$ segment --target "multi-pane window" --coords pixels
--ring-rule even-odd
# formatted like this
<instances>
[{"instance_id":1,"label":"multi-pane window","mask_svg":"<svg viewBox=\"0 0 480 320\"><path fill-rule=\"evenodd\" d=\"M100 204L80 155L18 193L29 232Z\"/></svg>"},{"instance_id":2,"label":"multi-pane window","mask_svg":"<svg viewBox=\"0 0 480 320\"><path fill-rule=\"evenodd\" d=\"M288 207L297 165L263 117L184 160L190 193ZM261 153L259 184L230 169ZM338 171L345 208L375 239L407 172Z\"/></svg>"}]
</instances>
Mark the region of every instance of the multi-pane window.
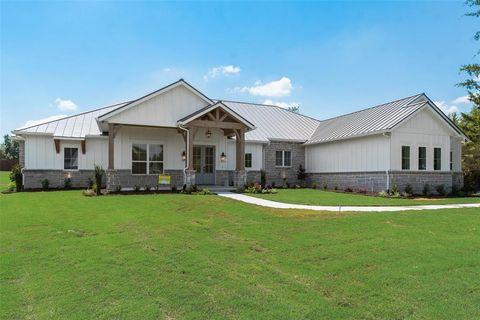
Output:
<instances>
[{"instance_id":1,"label":"multi-pane window","mask_svg":"<svg viewBox=\"0 0 480 320\"><path fill-rule=\"evenodd\" d=\"M434 148L434 170L441 170L441 148Z\"/></svg>"},{"instance_id":2,"label":"multi-pane window","mask_svg":"<svg viewBox=\"0 0 480 320\"><path fill-rule=\"evenodd\" d=\"M402 146L402 170L409 170L410 168L410 147L408 146Z\"/></svg>"},{"instance_id":3,"label":"multi-pane window","mask_svg":"<svg viewBox=\"0 0 480 320\"><path fill-rule=\"evenodd\" d=\"M450 151L450 171L453 171L453 153L454 152Z\"/></svg>"},{"instance_id":4,"label":"multi-pane window","mask_svg":"<svg viewBox=\"0 0 480 320\"><path fill-rule=\"evenodd\" d=\"M247 168L251 168L252 166L252 153L245 153L245 167Z\"/></svg>"},{"instance_id":5,"label":"multi-pane window","mask_svg":"<svg viewBox=\"0 0 480 320\"><path fill-rule=\"evenodd\" d=\"M163 145L155 144L132 144L132 174L159 174L163 173Z\"/></svg>"},{"instance_id":6,"label":"multi-pane window","mask_svg":"<svg viewBox=\"0 0 480 320\"><path fill-rule=\"evenodd\" d=\"M283 150L281 151L276 151L276 166L285 167L289 167L292 165L291 152L292 151L287 151Z\"/></svg>"},{"instance_id":7,"label":"multi-pane window","mask_svg":"<svg viewBox=\"0 0 480 320\"><path fill-rule=\"evenodd\" d=\"M419 147L418 150L418 170L426 170L426 147Z\"/></svg>"},{"instance_id":8,"label":"multi-pane window","mask_svg":"<svg viewBox=\"0 0 480 320\"><path fill-rule=\"evenodd\" d=\"M64 169L71 170L77 170L78 168L78 148L64 148Z\"/></svg>"}]
</instances>

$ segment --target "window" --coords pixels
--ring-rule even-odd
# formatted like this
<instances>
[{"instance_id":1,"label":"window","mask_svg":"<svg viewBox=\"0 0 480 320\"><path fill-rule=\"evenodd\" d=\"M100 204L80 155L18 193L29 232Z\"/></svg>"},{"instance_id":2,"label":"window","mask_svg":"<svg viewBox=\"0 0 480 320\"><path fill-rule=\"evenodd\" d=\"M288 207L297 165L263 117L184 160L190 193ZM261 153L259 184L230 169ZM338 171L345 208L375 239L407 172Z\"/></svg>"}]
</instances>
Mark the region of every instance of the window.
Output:
<instances>
[{"instance_id":1,"label":"window","mask_svg":"<svg viewBox=\"0 0 480 320\"><path fill-rule=\"evenodd\" d=\"M402 146L402 170L409 170L410 168L410 147L408 146Z\"/></svg>"},{"instance_id":2,"label":"window","mask_svg":"<svg viewBox=\"0 0 480 320\"><path fill-rule=\"evenodd\" d=\"M426 147L419 147L418 150L418 170L426 170Z\"/></svg>"},{"instance_id":3,"label":"window","mask_svg":"<svg viewBox=\"0 0 480 320\"><path fill-rule=\"evenodd\" d=\"M245 167L247 168L251 168L252 166L252 154L250 153L245 153Z\"/></svg>"},{"instance_id":4,"label":"window","mask_svg":"<svg viewBox=\"0 0 480 320\"><path fill-rule=\"evenodd\" d=\"M290 167L292 164L291 155L291 151L276 151L276 166L285 167Z\"/></svg>"},{"instance_id":5,"label":"window","mask_svg":"<svg viewBox=\"0 0 480 320\"><path fill-rule=\"evenodd\" d=\"M77 170L78 168L78 148L64 148L64 169L71 170Z\"/></svg>"},{"instance_id":6,"label":"window","mask_svg":"<svg viewBox=\"0 0 480 320\"><path fill-rule=\"evenodd\" d=\"M450 151L450 171L454 170L453 169L453 153L454 152Z\"/></svg>"},{"instance_id":7,"label":"window","mask_svg":"<svg viewBox=\"0 0 480 320\"><path fill-rule=\"evenodd\" d=\"M132 144L132 174L159 174L163 173L163 145L155 144Z\"/></svg>"},{"instance_id":8,"label":"window","mask_svg":"<svg viewBox=\"0 0 480 320\"><path fill-rule=\"evenodd\" d=\"M434 170L441 170L441 148L434 148Z\"/></svg>"}]
</instances>

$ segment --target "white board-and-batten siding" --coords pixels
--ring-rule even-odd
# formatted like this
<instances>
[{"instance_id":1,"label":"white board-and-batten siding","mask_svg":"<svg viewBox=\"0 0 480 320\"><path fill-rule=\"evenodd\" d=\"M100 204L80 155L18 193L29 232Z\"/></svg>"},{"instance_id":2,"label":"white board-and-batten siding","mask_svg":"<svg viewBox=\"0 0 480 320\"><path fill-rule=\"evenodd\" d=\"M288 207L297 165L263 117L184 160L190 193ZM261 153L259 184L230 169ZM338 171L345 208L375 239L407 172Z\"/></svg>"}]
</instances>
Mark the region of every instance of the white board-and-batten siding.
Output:
<instances>
[{"instance_id":1,"label":"white board-and-batten siding","mask_svg":"<svg viewBox=\"0 0 480 320\"><path fill-rule=\"evenodd\" d=\"M382 135L370 136L313 145L308 145L305 147L306 157L306 171L310 173L347 172L384 171L388 169L389 157L389 138Z\"/></svg>"},{"instance_id":2,"label":"white board-and-batten siding","mask_svg":"<svg viewBox=\"0 0 480 320\"><path fill-rule=\"evenodd\" d=\"M69 147L78 148L78 164L79 170L93 170L95 163L106 168L108 163L108 140L104 138L86 138L85 142L86 146L86 154L81 153L81 142L74 140L60 140L60 152L56 153L53 136L34 136L32 135L25 138L25 168L32 170L64 170L64 149Z\"/></svg>"}]
</instances>

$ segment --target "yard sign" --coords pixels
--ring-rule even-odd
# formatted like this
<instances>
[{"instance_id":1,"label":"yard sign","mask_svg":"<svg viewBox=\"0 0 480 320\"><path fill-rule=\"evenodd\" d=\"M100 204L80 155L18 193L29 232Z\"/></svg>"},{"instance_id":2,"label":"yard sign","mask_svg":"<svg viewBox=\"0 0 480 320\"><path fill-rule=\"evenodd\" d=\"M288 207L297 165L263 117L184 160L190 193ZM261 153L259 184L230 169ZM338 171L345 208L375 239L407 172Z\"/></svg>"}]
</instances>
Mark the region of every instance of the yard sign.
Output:
<instances>
[{"instance_id":1,"label":"yard sign","mask_svg":"<svg viewBox=\"0 0 480 320\"><path fill-rule=\"evenodd\" d=\"M158 178L158 184L161 185L169 185L171 181L171 177L168 175L159 175Z\"/></svg>"}]
</instances>

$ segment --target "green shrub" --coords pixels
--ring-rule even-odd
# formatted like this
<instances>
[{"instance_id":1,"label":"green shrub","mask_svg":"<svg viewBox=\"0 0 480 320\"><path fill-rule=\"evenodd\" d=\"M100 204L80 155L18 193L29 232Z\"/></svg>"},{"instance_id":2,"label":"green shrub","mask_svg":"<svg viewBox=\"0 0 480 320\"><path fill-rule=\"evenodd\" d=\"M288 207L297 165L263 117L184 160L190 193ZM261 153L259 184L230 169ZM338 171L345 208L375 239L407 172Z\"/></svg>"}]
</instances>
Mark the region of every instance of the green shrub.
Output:
<instances>
[{"instance_id":1,"label":"green shrub","mask_svg":"<svg viewBox=\"0 0 480 320\"><path fill-rule=\"evenodd\" d=\"M439 195L444 196L446 194L445 187L442 183L441 185L437 185L435 189L436 189L436 191Z\"/></svg>"},{"instance_id":2,"label":"green shrub","mask_svg":"<svg viewBox=\"0 0 480 320\"><path fill-rule=\"evenodd\" d=\"M92 189L93 187L94 181L90 178L88 178L87 187L87 189Z\"/></svg>"},{"instance_id":3,"label":"green shrub","mask_svg":"<svg viewBox=\"0 0 480 320\"><path fill-rule=\"evenodd\" d=\"M140 190L140 186L138 185L134 185L133 189L135 192L139 192Z\"/></svg>"},{"instance_id":4,"label":"green shrub","mask_svg":"<svg viewBox=\"0 0 480 320\"><path fill-rule=\"evenodd\" d=\"M72 185L71 178L68 178L68 177L64 179L64 188L67 189L71 189L72 187Z\"/></svg>"},{"instance_id":5,"label":"green shrub","mask_svg":"<svg viewBox=\"0 0 480 320\"><path fill-rule=\"evenodd\" d=\"M387 197L389 196L388 192L384 191L380 191L377 195L381 197Z\"/></svg>"},{"instance_id":6,"label":"green shrub","mask_svg":"<svg viewBox=\"0 0 480 320\"><path fill-rule=\"evenodd\" d=\"M120 185L115 186L115 190L114 188L115 192L119 193L120 191L121 193L122 187L121 185Z\"/></svg>"},{"instance_id":7,"label":"green shrub","mask_svg":"<svg viewBox=\"0 0 480 320\"><path fill-rule=\"evenodd\" d=\"M10 181L15 183L15 189L18 193L19 192L22 190L23 186L23 179L22 168L19 164L15 164L12 168L10 174Z\"/></svg>"},{"instance_id":8,"label":"green shrub","mask_svg":"<svg viewBox=\"0 0 480 320\"><path fill-rule=\"evenodd\" d=\"M85 196L91 197L92 196L96 196L96 194L94 190L92 189L89 189L85 190L81 193Z\"/></svg>"},{"instance_id":9,"label":"green shrub","mask_svg":"<svg viewBox=\"0 0 480 320\"><path fill-rule=\"evenodd\" d=\"M210 190L207 188L203 188L200 193L203 195L210 195L212 194Z\"/></svg>"},{"instance_id":10,"label":"green shrub","mask_svg":"<svg viewBox=\"0 0 480 320\"><path fill-rule=\"evenodd\" d=\"M144 188L144 190L148 192L149 191L151 190L151 186L150 185L146 185Z\"/></svg>"},{"instance_id":11,"label":"green shrub","mask_svg":"<svg viewBox=\"0 0 480 320\"><path fill-rule=\"evenodd\" d=\"M104 171L102 167L98 165L96 165L94 166L95 182L97 187L96 189L96 193L97 195L101 195L102 177L104 173Z\"/></svg>"},{"instance_id":12,"label":"green shrub","mask_svg":"<svg viewBox=\"0 0 480 320\"><path fill-rule=\"evenodd\" d=\"M390 190L391 195L392 194L394 194L398 193L398 189L396 184L393 184Z\"/></svg>"},{"instance_id":13,"label":"green shrub","mask_svg":"<svg viewBox=\"0 0 480 320\"><path fill-rule=\"evenodd\" d=\"M48 190L49 188L49 181L48 179L45 179L41 180L42 189L44 190Z\"/></svg>"},{"instance_id":14,"label":"green shrub","mask_svg":"<svg viewBox=\"0 0 480 320\"><path fill-rule=\"evenodd\" d=\"M261 181L260 183L262 188L265 188L266 182L266 171L263 169L260 170L261 177Z\"/></svg>"},{"instance_id":15,"label":"green shrub","mask_svg":"<svg viewBox=\"0 0 480 320\"><path fill-rule=\"evenodd\" d=\"M406 192L404 193L411 194L409 195L413 194L413 189L411 185L409 184L407 184L404 191Z\"/></svg>"},{"instance_id":16,"label":"green shrub","mask_svg":"<svg viewBox=\"0 0 480 320\"><path fill-rule=\"evenodd\" d=\"M253 194L257 192L256 188L253 186L249 187L248 186L245 190L246 194L247 193Z\"/></svg>"},{"instance_id":17,"label":"green shrub","mask_svg":"<svg viewBox=\"0 0 480 320\"><path fill-rule=\"evenodd\" d=\"M191 186L191 191L194 192L198 192L198 190L199 190L197 185L195 184Z\"/></svg>"},{"instance_id":18,"label":"green shrub","mask_svg":"<svg viewBox=\"0 0 480 320\"><path fill-rule=\"evenodd\" d=\"M176 185L172 185L171 187L171 191L174 193L178 192L177 191L177 186Z\"/></svg>"},{"instance_id":19,"label":"green shrub","mask_svg":"<svg viewBox=\"0 0 480 320\"><path fill-rule=\"evenodd\" d=\"M401 196L399 192L397 191L395 192L390 194L390 197L395 198L399 198Z\"/></svg>"},{"instance_id":20,"label":"green shrub","mask_svg":"<svg viewBox=\"0 0 480 320\"><path fill-rule=\"evenodd\" d=\"M9 182L7 186L7 189L5 190L12 192L16 189L16 183L14 182Z\"/></svg>"},{"instance_id":21,"label":"green shrub","mask_svg":"<svg viewBox=\"0 0 480 320\"><path fill-rule=\"evenodd\" d=\"M422 193L424 196L428 196L430 193L430 188L429 184L424 184L423 191L422 189Z\"/></svg>"}]
</instances>

